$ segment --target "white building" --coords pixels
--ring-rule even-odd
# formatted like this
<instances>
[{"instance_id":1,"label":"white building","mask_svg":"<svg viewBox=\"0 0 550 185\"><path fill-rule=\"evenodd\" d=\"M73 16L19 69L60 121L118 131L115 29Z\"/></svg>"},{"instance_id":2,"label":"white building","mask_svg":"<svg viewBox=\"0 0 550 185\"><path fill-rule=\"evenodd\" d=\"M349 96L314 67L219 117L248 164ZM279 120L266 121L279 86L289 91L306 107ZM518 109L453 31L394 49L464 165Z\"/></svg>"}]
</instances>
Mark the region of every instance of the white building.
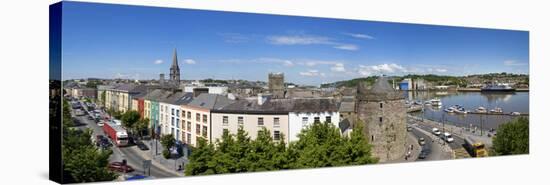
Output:
<instances>
[{"instance_id":1,"label":"white building","mask_svg":"<svg viewBox=\"0 0 550 185\"><path fill-rule=\"evenodd\" d=\"M288 114L289 122L289 142L298 141L298 135L301 131L303 129L311 125L315 122L319 122L321 123L328 122L332 124L337 128L339 127L340 117L338 111L332 111L318 112L291 112Z\"/></svg>"},{"instance_id":2,"label":"white building","mask_svg":"<svg viewBox=\"0 0 550 185\"><path fill-rule=\"evenodd\" d=\"M227 94L228 90L228 87L224 86L199 86L187 85L189 86L184 86L184 92L194 93L194 89L206 89L209 91L206 93L211 94L216 94L223 95Z\"/></svg>"}]
</instances>

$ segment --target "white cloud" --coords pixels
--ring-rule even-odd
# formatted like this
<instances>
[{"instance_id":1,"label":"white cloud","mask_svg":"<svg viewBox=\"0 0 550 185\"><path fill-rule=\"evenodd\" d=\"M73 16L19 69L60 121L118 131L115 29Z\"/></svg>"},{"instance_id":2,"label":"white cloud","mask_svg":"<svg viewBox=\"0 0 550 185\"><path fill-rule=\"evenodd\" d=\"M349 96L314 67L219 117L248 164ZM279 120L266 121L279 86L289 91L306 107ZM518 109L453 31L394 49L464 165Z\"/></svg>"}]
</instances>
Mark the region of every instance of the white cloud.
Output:
<instances>
[{"instance_id":1,"label":"white cloud","mask_svg":"<svg viewBox=\"0 0 550 185\"><path fill-rule=\"evenodd\" d=\"M448 71L447 69L441 69L437 68L439 69L435 69L435 71L440 73L444 73Z\"/></svg>"},{"instance_id":2,"label":"white cloud","mask_svg":"<svg viewBox=\"0 0 550 185\"><path fill-rule=\"evenodd\" d=\"M305 35L302 34L298 35L278 35L268 36L267 39L268 43L275 45L327 45L331 46L336 49L346 50L350 51L354 51L359 50L358 46L353 44L341 43L332 38L321 36L309 35Z\"/></svg>"},{"instance_id":3,"label":"white cloud","mask_svg":"<svg viewBox=\"0 0 550 185\"><path fill-rule=\"evenodd\" d=\"M187 64L191 64L189 65L196 64L196 61L192 59L186 59L183 61Z\"/></svg>"},{"instance_id":4,"label":"white cloud","mask_svg":"<svg viewBox=\"0 0 550 185\"><path fill-rule=\"evenodd\" d=\"M267 38L269 43L277 45L301 45L320 44L328 44L332 43L329 38L325 37L317 36L297 35L291 35L289 36L270 36Z\"/></svg>"},{"instance_id":5,"label":"white cloud","mask_svg":"<svg viewBox=\"0 0 550 185\"><path fill-rule=\"evenodd\" d=\"M334 48L343 50L354 51L358 50L360 48L356 45L350 44L341 44L343 45L334 46Z\"/></svg>"},{"instance_id":6,"label":"white cloud","mask_svg":"<svg viewBox=\"0 0 550 185\"><path fill-rule=\"evenodd\" d=\"M165 61L158 59L154 61L154 64L161 64Z\"/></svg>"},{"instance_id":7,"label":"white cloud","mask_svg":"<svg viewBox=\"0 0 550 185\"><path fill-rule=\"evenodd\" d=\"M374 37L366 34L354 33L345 33L345 35L346 35L357 38L371 40L369 39L374 39Z\"/></svg>"},{"instance_id":8,"label":"white cloud","mask_svg":"<svg viewBox=\"0 0 550 185\"><path fill-rule=\"evenodd\" d=\"M527 64L525 63L520 62L513 60L506 60L505 62L504 60L504 65L507 66L522 66Z\"/></svg>"},{"instance_id":9,"label":"white cloud","mask_svg":"<svg viewBox=\"0 0 550 185\"><path fill-rule=\"evenodd\" d=\"M323 76L321 77L325 76L325 73L322 73L317 70L312 69L307 71L298 73L302 76L312 77Z\"/></svg>"},{"instance_id":10,"label":"white cloud","mask_svg":"<svg viewBox=\"0 0 550 185\"><path fill-rule=\"evenodd\" d=\"M333 61L317 60L313 60L307 59L309 60L302 60L299 62L297 63L300 65L304 65L310 67L318 65L334 65L342 62Z\"/></svg>"},{"instance_id":11,"label":"white cloud","mask_svg":"<svg viewBox=\"0 0 550 185\"><path fill-rule=\"evenodd\" d=\"M393 64L384 64L368 66L364 65L359 65L358 72L360 75L365 76L369 76L377 74L391 74L404 73L408 71L406 68L400 65L392 63Z\"/></svg>"},{"instance_id":12,"label":"white cloud","mask_svg":"<svg viewBox=\"0 0 550 185\"><path fill-rule=\"evenodd\" d=\"M332 68L331 66L331 71L336 72L346 72L346 70L343 63L336 63Z\"/></svg>"}]
</instances>

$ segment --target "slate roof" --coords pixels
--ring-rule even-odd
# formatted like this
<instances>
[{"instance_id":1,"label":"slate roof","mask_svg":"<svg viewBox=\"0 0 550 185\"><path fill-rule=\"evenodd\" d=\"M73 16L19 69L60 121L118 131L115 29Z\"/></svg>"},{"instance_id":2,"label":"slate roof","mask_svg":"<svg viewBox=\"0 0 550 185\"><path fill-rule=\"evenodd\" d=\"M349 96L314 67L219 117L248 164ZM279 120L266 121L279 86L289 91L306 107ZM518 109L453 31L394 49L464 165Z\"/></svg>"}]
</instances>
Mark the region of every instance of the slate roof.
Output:
<instances>
[{"instance_id":1,"label":"slate roof","mask_svg":"<svg viewBox=\"0 0 550 185\"><path fill-rule=\"evenodd\" d=\"M165 95L166 91L167 90L158 89L156 89L152 91L151 92L146 94L143 98L146 100L155 101L160 101L161 97Z\"/></svg>"},{"instance_id":2,"label":"slate roof","mask_svg":"<svg viewBox=\"0 0 550 185\"><path fill-rule=\"evenodd\" d=\"M257 104L257 99L251 99L239 100L232 104L212 112L238 113L257 114L287 114L290 112L323 112L327 111L332 112L338 111L338 106L337 102L333 99L321 98L305 98L301 99L268 99L261 105Z\"/></svg>"},{"instance_id":3,"label":"slate roof","mask_svg":"<svg viewBox=\"0 0 550 185\"><path fill-rule=\"evenodd\" d=\"M187 105L211 110L215 110L220 109L224 107L233 103L234 103L234 101L229 99L226 97L221 95L215 94L213 94L203 93L196 97L190 102Z\"/></svg>"},{"instance_id":4,"label":"slate roof","mask_svg":"<svg viewBox=\"0 0 550 185\"><path fill-rule=\"evenodd\" d=\"M175 92L165 91L159 101L165 103L176 105L180 105L187 104L193 100L193 93L189 93L181 92L182 91Z\"/></svg>"}]
</instances>

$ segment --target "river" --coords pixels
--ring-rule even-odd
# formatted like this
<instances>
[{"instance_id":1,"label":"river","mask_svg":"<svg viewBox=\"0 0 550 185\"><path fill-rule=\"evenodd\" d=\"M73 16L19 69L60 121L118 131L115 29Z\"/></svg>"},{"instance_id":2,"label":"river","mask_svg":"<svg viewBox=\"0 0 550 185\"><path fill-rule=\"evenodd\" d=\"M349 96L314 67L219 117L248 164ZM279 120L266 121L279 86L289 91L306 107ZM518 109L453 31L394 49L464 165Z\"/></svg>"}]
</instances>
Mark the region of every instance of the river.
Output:
<instances>
[{"instance_id":1,"label":"river","mask_svg":"<svg viewBox=\"0 0 550 185\"><path fill-rule=\"evenodd\" d=\"M445 120L445 124L451 124L463 127L469 127L470 123L474 127L481 128L485 130L492 128L496 129L499 125L507 122L519 116L501 115L460 114L450 113L443 112L444 109L453 105L461 105L467 110L474 111L477 107L482 106L489 110L498 107L502 108L503 112L507 114L513 112L529 113L529 92L519 92L507 93L495 92L491 93L479 92L433 92L421 91L413 92L412 91L403 93L407 100L419 100L423 102L435 98L440 98L443 105L439 108L430 106L426 106L423 113L421 112L411 113L414 115L441 122Z\"/></svg>"}]
</instances>

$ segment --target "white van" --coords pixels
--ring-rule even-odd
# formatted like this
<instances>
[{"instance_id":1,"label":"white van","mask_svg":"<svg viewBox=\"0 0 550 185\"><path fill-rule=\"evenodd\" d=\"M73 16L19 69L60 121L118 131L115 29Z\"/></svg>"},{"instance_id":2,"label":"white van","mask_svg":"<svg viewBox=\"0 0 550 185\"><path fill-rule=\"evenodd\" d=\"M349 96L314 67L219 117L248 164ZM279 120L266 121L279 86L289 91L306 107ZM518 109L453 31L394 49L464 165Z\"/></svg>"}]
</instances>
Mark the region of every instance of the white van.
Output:
<instances>
[{"instance_id":1,"label":"white van","mask_svg":"<svg viewBox=\"0 0 550 185\"><path fill-rule=\"evenodd\" d=\"M433 134L439 136L441 133L438 128L433 128L432 131Z\"/></svg>"},{"instance_id":2,"label":"white van","mask_svg":"<svg viewBox=\"0 0 550 185\"><path fill-rule=\"evenodd\" d=\"M450 133L446 132L445 132L443 136L443 138L446 142L450 143L454 141L454 139Z\"/></svg>"}]
</instances>

